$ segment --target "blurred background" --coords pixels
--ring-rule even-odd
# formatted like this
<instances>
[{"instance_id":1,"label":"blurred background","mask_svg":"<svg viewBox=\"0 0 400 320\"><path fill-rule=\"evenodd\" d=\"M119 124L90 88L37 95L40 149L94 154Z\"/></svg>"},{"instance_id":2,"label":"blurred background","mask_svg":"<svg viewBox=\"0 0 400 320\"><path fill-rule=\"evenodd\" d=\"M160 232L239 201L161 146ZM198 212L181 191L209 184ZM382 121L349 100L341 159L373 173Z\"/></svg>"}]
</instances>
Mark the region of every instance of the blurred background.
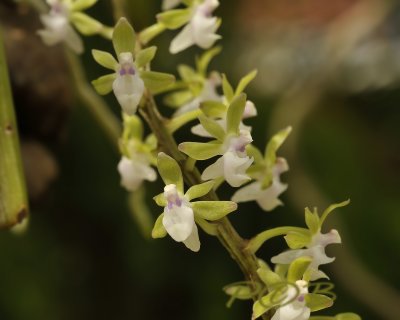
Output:
<instances>
[{"instance_id":1,"label":"blurred background","mask_svg":"<svg viewBox=\"0 0 400 320\"><path fill-rule=\"evenodd\" d=\"M303 226L304 207L319 207L321 211L329 204L351 198L351 205L330 216L325 231L334 226L341 232L343 244L328 248L328 254L337 257L335 262L324 269L332 276L338 298L334 306L322 313L328 315L351 311L358 313L365 319L400 319L400 35L400 6L395 1L375 0L341 0L331 1L309 0L223 0L215 15L223 17L221 30L223 50L210 67L226 73L234 84L245 74L256 67L259 73L247 92L258 108L259 115L246 123L253 126L254 143L262 148L274 132L289 125L295 128L279 154L288 159L291 170L282 177L289 183L289 190L281 196L285 205L270 213L262 212L255 203L241 204L239 213L232 215L232 221L242 235L248 237L267 228L288 224ZM153 240L140 229L129 205L129 196L120 186L116 167L119 155L104 133L77 97L70 79L62 47L46 48L35 33L40 27L37 13L25 6L2 0L0 4L0 22L4 31L31 205L31 214L28 229L23 234L0 231L0 320L129 319L228 319L250 319L250 303L237 301L228 311L225 305L228 299L220 288L227 284L243 279L240 271L217 241L201 233L202 249L197 255L169 239ZM153 67L156 71L175 72L176 63L193 64L193 55L202 52L195 47L173 57L166 50L176 32L170 31L152 41L160 48ZM151 24L162 3L157 0L127 0L126 12L137 31ZM104 74L89 56L91 47L111 51L110 43L98 36L86 40L86 51L82 57L89 80ZM113 25L112 2L101 1L87 12L106 24ZM162 212L150 200L163 189L160 180L147 188L149 211L154 219ZM281 238L267 244L259 253L266 261L286 247ZM111 95L106 99L112 111L119 115L119 106ZM228 198L232 193L231 188L223 187L220 194ZM179 138L188 139L184 131Z\"/></svg>"}]
</instances>

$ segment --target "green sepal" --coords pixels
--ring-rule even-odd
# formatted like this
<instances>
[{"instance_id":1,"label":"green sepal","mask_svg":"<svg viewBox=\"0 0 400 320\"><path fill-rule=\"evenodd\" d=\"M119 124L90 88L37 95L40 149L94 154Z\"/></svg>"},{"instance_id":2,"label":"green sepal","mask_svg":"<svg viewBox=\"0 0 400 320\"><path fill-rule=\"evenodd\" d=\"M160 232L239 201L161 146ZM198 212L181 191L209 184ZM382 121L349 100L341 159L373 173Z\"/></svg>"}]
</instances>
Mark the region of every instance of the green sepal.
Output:
<instances>
[{"instance_id":1,"label":"green sepal","mask_svg":"<svg viewBox=\"0 0 400 320\"><path fill-rule=\"evenodd\" d=\"M166 236L167 234L167 232L165 228L162 223L163 217L164 217L164 213L162 213L157 219L154 225L151 236L155 239L158 238L162 238Z\"/></svg>"},{"instance_id":2,"label":"green sepal","mask_svg":"<svg viewBox=\"0 0 400 320\"><path fill-rule=\"evenodd\" d=\"M290 264L289 267L288 272L287 279L290 283L294 283L298 280L302 279L304 274L308 268L312 261L312 257L299 257Z\"/></svg>"},{"instance_id":3,"label":"green sepal","mask_svg":"<svg viewBox=\"0 0 400 320\"><path fill-rule=\"evenodd\" d=\"M208 67L212 59L216 56L222 51L222 47L221 46L217 46L215 47L210 49L204 52L200 57L196 59L196 64L198 72L204 76L205 77L206 76Z\"/></svg>"},{"instance_id":4,"label":"green sepal","mask_svg":"<svg viewBox=\"0 0 400 320\"><path fill-rule=\"evenodd\" d=\"M272 301L276 299L276 292L272 291L258 300L253 304L253 308L252 319L253 320L259 317L265 313L276 305L276 302Z\"/></svg>"},{"instance_id":5,"label":"green sepal","mask_svg":"<svg viewBox=\"0 0 400 320\"><path fill-rule=\"evenodd\" d=\"M174 76L170 74L150 71L142 71L140 75L141 75L141 77L144 82L145 86L152 94L156 94L161 93L169 89L170 86L175 82L175 78Z\"/></svg>"},{"instance_id":6,"label":"green sepal","mask_svg":"<svg viewBox=\"0 0 400 320\"><path fill-rule=\"evenodd\" d=\"M118 64L118 63L114 57L109 53L104 51L93 49L92 51L92 55L95 61L102 66L108 69L115 70Z\"/></svg>"},{"instance_id":7,"label":"green sepal","mask_svg":"<svg viewBox=\"0 0 400 320\"><path fill-rule=\"evenodd\" d=\"M318 294L310 293L305 296L305 298L306 304L309 309L310 307L311 312L314 312L325 309L332 306L333 304L333 300L329 297L324 295Z\"/></svg>"},{"instance_id":8,"label":"green sepal","mask_svg":"<svg viewBox=\"0 0 400 320\"><path fill-rule=\"evenodd\" d=\"M235 96L236 96L243 92L250 82L255 78L257 74L257 70L254 70L241 79L237 87L235 92Z\"/></svg>"},{"instance_id":9,"label":"green sepal","mask_svg":"<svg viewBox=\"0 0 400 320\"><path fill-rule=\"evenodd\" d=\"M202 81L202 77L199 76L194 69L189 66L182 64L177 67L178 73L180 77L183 81L188 83L193 82L200 82Z\"/></svg>"},{"instance_id":10,"label":"green sepal","mask_svg":"<svg viewBox=\"0 0 400 320\"><path fill-rule=\"evenodd\" d=\"M222 118L226 114L227 110L228 109L226 105L221 102L215 101L205 101L201 103L200 108L204 114L208 117L215 117Z\"/></svg>"},{"instance_id":11,"label":"green sepal","mask_svg":"<svg viewBox=\"0 0 400 320\"><path fill-rule=\"evenodd\" d=\"M193 96L191 92L187 90L183 90L175 92L174 92L164 97L164 103L168 106L173 108L177 108L181 107L193 98Z\"/></svg>"},{"instance_id":12,"label":"green sepal","mask_svg":"<svg viewBox=\"0 0 400 320\"><path fill-rule=\"evenodd\" d=\"M360 316L354 313L342 313L335 316L335 320L362 320Z\"/></svg>"},{"instance_id":13,"label":"green sepal","mask_svg":"<svg viewBox=\"0 0 400 320\"><path fill-rule=\"evenodd\" d=\"M200 226L203 231L209 235L214 236L218 236L218 228L217 224L209 222L204 219L198 218L200 217L195 217L195 220L196 224Z\"/></svg>"},{"instance_id":14,"label":"green sepal","mask_svg":"<svg viewBox=\"0 0 400 320\"><path fill-rule=\"evenodd\" d=\"M269 289L275 285L281 283L282 283L282 278L276 273L269 269L265 268L260 268L258 269L257 270L257 274L258 274L260 278Z\"/></svg>"},{"instance_id":15,"label":"green sepal","mask_svg":"<svg viewBox=\"0 0 400 320\"><path fill-rule=\"evenodd\" d=\"M179 150L192 158L196 160L205 160L221 154L222 143L211 143L189 142L185 142L180 144L179 143L178 149L179 147Z\"/></svg>"},{"instance_id":16,"label":"green sepal","mask_svg":"<svg viewBox=\"0 0 400 320\"><path fill-rule=\"evenodd\" d=\"M276 162L276 153L288 136L292 130L290 126L286 128L282 130L281 130L272 137L268 143L266 147L264 157L266 162L269 167L273 166Z\"/></svg>"},{"instance_id":17,"label":"green sepal","mask_svg":"<svg viewBox=\"0 0 400 320\"><path fill-rule=\"evenodd\" d=\"M206 131L218 140L222 142L224 141L226 134L223 128L214 120L210 118L200 115L198 118L201 124Z\"/></svg>"},{"instance_id":18,"label":"green sepal","mask_svg":"<svg viewBox=\"0 0 400 320\"><path fill-rule=\"evenodd\" d=\"M313 212L311 212L309 208L305 208L305 221L307 226L311 233L312 234L316 234L320 229L320 219L316 210Z\"/></svg>"},{"instance_id":19,"label":"green sepal","mask_svg":"<svg viewBox=\"0 0 400 320\"><path fill-rule=\"evenodd\" d=\"M115 74L110 74L102 76L97 79L96 79L91 82L97 92L101 95L105 95L111 92L113 83L116 78L116 74L114 73Z\"/></svg>"},{"instance_id":20,"label":"green sepal","mask_svg":"<svg viewBox=\"0 0 400 320\"><path fill-rule=\"evenodd\" d=\"M85 10L91 7L99 1L97 0L76 0L71 3L70 8L71 11L80 11Z\"/></svg>"},{"instance_id":21,"label":"green sepal","mask_svg":"<svg viewBox=\"0 0 400 320\"><path fill-rule=\"evenodd\" d=\"M228 295L236 299L241 300L247 300L251 299L254 295L254 293L251 287L243 284L241 285L237 284L239 285L229 285L223 288L223 291Z\"/></svg>"},{"instance_id":22,"label":"green sepal","mask_svg":"<svg viewBox=\"0 0 400 320\"><path fill-rule=\"evenodd\" d=\"M338 208L346 206L350 203L350 199L347 200L340 203L330 205L323 213L320 219L320 225L321 227L325 220L329 215L332 211Z\"/></svg>"},{"instance_id":23,"label":"green sepal","mask_svg":"<svg viewBox=\"0 0 400 320\"><path fill-rule=\"evenodd\" d=\"M163 207L167 206L167 201L164 195L164 193L161 193L153 197L153 199L156 203L158 206Z\"/></svg>"},{"instance_id":24,"label":"green sepal","mask_svg":"<svg viewBox=\"0 0 400 320\"><path fill-rule=\"evenodd\" d=\"M70 20L79 31L81 33L84 35L91 35L98 34L101 30L103 27L102 23L81 12L73 12L70 16Z\"/></svg>"},{"instance_id":25,"label":"green sepal","mask_svg":"<svg viewBox=\"0 0 400 320\"><path fill-rule=\"evenodd\" d=\"M222 77L222 83L223 93L228 103L230 103L232 100L234 96L234 92L232 87L227 78L225 74L223 74Z\"/></svg>"},{"instance_id":26,"label":"green sepal","mask_svg":"<svg viewBox=\"0 0 400 320\"><path fill-rule=\"evenodd\" d=\"M177 190L183 193L183 179L181 170L177 162L172 158L166 154L161 151L158 155L157 164L158 170L165 185L173 184L177 186Z\"/></svg>"},{"instance_id":27,"label":"green sepal","mask_svg":"<svg viewBox=\"0 0 400 320\"><path fill-rule=\"evenodd\" d=\"M230 201L198 201L192 203L192 207L195 215L200 218L211 221L215 221L220 219L224 217L228 214L236 210L237 208L237 203Z\"/></svg>"},{"instance_id":28,"label":"green sepal","mask_svg":"<svg viewBox=\"0 0 400 320\"><path fill-rule=\"evenodd\" d=\"M154 59L157 49L156 45L142 50L137 53L135 59L136 57L136 66L139 68L144 67Z\"/></svg>"},{"instance_id":29,"label":"green sepal","mask_svg":"<svg viewBox=\"0 0 400 320\"><path fill-rule=\"evenodd\" d=\"M193 10L190 8L186 9L178 9L170 10L157 14L156 18L159 23L161 23L167 28L172 30L177 29L181 27L187 23L190 19L192 15Z\"/></svg>"},{"instance_id":30,"label":"green sepal","mask_svg":"<svg viewBox=\"0 0 400 320\"><path fill-rule=\"evenodd\" d=\"M239 134L239 128L242 118L246 103L246 94L242 93L241 94L234 98L232 102L230 104L228 108L227 115L227 133L230 133Z\"/></svg>"},{"instance_id":31,"label":"green sepal","mask_svg":"<svg viewBox=\"0 0 400 320\"><path fill-rule=\"evenodd\" d=\"M211 191L214 185L214 181L208 181L206 182L201 184L195 185L189 188L185 195L188 200L189 201L191 201L193 199L202 197L207 194Z\"/></svg>"},{"instance_id":32,"label":"green sepal","mask_svg":"<svg viewBox=\"0 0 400 320\"><path fill-rule=\"evenodd\" d=\"M113 32L112 39L113 45L118 58L121 53L127 52L134 53L136 42L136 35L134 30L126 18L121 17L115 27Z\"/></svg>"},{"instance_id":33,"label":"green sepal","mask_svg":"<svg viewBox=\"0 0 400 320\"><path fill-rule=\"evenodd\" d=\"M246 170L246 174L252 178L254 180L258 180L256 179L265 172L265 165L255 164L251 166Z\"/></svg>"},{"instance_id":34,"label":"green sepal","mask_svg":"<svg viewBox=\"0 0 400 320\"><path fill-rule=\"evenodd\" d=\"M156 24L150 26L140 32L139 37L141 43L146 44L152 40L154 38L161 33L166 30L166 26L160 23L156 23Z\"/></svg>"},{"instance_id":35,"label":"green sepal","mask_svg":"<svg viewBox=\"0 0 400 320\"><path fill-rule=\"evenodd\" d=\"M307 246L311 241L311 237L308 233L304 232L289 232L284 238L290 249L294 249L292 250L303 248Z\"/></svg>"},{"instance_id":36,"label":"green sepal","mask_svg":"<svg viewBox=\"0 0 400 320\"><path fill-rule=\"evenodd\" d=\"M128 141L132 139L136 140L141 141L143 137L143 125L141 119L136 115L127 115L126 113L122 113L124 130L122 136L123 140Z\"/></svg>"},{"instance_id":37,"label":"green sepal","mask_svg":"<svg viewBox=\"0 0 400 320\"><path fill-rule=\"evenodd\" d=\"M261 164L262 166L264 162L264 158L262 154L259 150L258 148L251 144L248 144L246 147L246 152L249 157L253 157L256 164Z\"/></svg>"}]
</instances>

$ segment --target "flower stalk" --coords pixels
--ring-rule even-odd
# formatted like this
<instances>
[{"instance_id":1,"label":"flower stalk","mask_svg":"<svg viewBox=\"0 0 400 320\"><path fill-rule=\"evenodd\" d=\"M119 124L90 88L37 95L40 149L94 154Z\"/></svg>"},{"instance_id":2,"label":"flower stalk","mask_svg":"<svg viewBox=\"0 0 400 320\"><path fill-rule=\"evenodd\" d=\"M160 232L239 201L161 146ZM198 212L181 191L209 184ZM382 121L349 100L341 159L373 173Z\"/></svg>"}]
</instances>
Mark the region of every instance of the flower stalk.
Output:
<instances>
[{"instance_id":1,"label":"flower stalk","mask_svg":"<svg viewBox=\"0 0 400 320\"><path fill-rule=\"evenodd\" d=\"M185 183L190 186L199 184L203 182L201 178L200 173L194 165L193 170L187 170L186 163L186 158L179 150L175 140L166 126L166 122L158 111L156 104L153 98L149 93L145 93L145 102L139 110L157 138L158 139L160 151L167 153L177 161L181 168ZM227 250L233 259L237 262L245 277L251 283L254 288L261 282L257 272L258 267L257 258L253 253L246 249L247 244L247 240L243 239L237 232L227 217L225 217L212 223L217 226L217 237L222 244ZM204 200L219 201L217 195L212 190L209 194L203 197ZM267 313L261 319L270 319Z\"/></svg>"}]
</instances>

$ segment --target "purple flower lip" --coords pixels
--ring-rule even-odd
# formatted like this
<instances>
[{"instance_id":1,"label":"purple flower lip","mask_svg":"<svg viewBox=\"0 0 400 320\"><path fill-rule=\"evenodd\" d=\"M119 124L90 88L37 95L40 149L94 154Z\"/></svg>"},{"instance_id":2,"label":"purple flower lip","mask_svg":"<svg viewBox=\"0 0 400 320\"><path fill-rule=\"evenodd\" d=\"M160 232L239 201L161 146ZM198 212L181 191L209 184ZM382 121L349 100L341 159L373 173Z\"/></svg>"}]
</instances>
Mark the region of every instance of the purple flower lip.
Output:
<instances>
[{"instance_id":1,"label":"purple flower lip","mask_svg":"<svg viewBox=\"0 0 400 320\"><path fill-rule=\"evenodd\" d=\"M304 295L300 295L297 299L299 302L303 302L305 299Z\"/></svg>"},{"instance_id":2,"label":"purple flower lip","mask_svg":"<svg viewBox=\"0 0 400 320\"><path fill-rule=\"evenodd\" d=\"M174 206L181 207L182 205L182 201L179 197L171 201L169 199L167 206L167 207L169 210L173 209Z\"/></svg>"},{"instance_id":3,"label":"purple flower lip","mask_svg":"<svg viewBox=\"0 0 400 320\"><path fill-rule=\"evenodd\" d=\"M119 70L119 74L122 76L127 75L129 74L130 75L135 75L135 71L133 67L125 68L127 67L122 67L120 71Z\"/></svg>"}]
</instances>

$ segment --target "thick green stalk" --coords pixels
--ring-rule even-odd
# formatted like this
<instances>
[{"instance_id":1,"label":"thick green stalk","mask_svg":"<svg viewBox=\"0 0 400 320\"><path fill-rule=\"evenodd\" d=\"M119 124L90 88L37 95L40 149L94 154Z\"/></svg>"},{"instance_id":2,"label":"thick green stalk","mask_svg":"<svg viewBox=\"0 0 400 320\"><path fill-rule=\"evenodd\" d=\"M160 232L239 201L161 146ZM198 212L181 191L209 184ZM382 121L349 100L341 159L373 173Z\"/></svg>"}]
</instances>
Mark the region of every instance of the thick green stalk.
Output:
<instances>
[{"instance_id":1,"label":"thick green stalk","mask_svg":"<svg viewBox=\"0 0 400 320\"><path fill-rule=\"evenodd\" d=\"M147 93L145 102L140 109L141 113L157 138L159 143L159 150L168 154L174 158L180 165L186 184L190 186L202 183L199 171L195 167L190 172L186 167L186 157L179 150L174 138L168 130L164 120L158 111L154 100L152 96ZM262 283L257 273L258 265L256 256L246 249L247 245L247 240L241 238L232 225L227 217L215 222L218 232L217 237L230 254L233 259L237 262L246 279L252 283L254 288L256 288L257 283ZM207 200L219 201L218 196L213 192L203 198ZM266 314L261 317L264 319L269 319L271 318Z\"/></svg>"},{"instance_id":2,"label":"thick green stalk","mask_svg":"<svg viewBox=\"0 0 400 320\"><path fill-rule=\"evenodd\" d=\"M21 222L28 215L28 203L25 183L21 157L17 127L9 79L2 34L0 29L0 228L10 227Z\"/></svg>"}]
</instances>

